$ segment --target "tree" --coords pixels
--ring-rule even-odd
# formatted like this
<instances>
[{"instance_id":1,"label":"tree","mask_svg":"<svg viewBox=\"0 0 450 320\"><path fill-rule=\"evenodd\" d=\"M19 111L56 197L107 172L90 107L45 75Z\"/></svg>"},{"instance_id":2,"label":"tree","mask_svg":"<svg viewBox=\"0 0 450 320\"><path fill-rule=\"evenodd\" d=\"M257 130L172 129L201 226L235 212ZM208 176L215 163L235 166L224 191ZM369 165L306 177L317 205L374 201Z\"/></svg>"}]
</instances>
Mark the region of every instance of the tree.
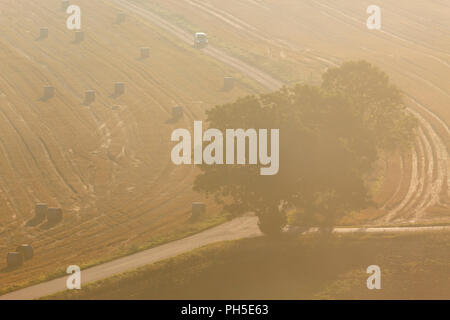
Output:
<instances>
[{"instance_id":1,"label":"tree","mask_svg":"<svg viewBox=\"0 0 450 320\"><path fill-rule=\"evenodd\" d=\"M406 113L406 108L402 100L402 91L394 85L389 83L389 77L383 72L376 67L365 61L359 61L357 62L346 62L339 68L335 68L328 71L323 75L323 81L322 88L328 92L344 95L356 109L355 110L363 123L376 133L377 148L390 151L408 148L414 139L415 132L414 128L418 125L417 119L410 114Z\"/></svg>"},{"instance_id":2,"label":"tree","mask_svg":"<svg viewBox=\"0 0 450 320\"><path fill-rule=\"evenodd\" d=\"M323 76L324 81L321 87L300 85L290 88L285 87L273 93L242 98L233 103L215 107L206 113L209 126L223 131L228 128L259 128L280 130L280 170L276 176L259 176L259 166L239 165L200 165L201 173L195 180L194 189L215 197L216 201L224 205L224 209L237 215L251 210L258 215L260 229L267 235L278 235L286 223L286 211L290 208L295 208L299 216L315 224L332 226L337 219L348 212L365 208L371 204L366 178L371 172L381 150L393 150L408 146L413 139L416 122L405 110L399 89L390 84L386 75L366 62L349 62L338 68L329 70Z\"/></svg>"}]
</instances>

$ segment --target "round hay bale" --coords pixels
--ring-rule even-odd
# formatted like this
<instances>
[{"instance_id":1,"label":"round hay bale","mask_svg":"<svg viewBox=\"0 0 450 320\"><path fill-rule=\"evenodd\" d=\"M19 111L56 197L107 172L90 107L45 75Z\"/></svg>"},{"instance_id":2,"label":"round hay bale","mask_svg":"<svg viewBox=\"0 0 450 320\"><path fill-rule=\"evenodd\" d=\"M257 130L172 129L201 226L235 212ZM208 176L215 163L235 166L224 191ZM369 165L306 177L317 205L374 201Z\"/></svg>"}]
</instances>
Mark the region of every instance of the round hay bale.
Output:
<instances>
[{"instance_id":1,"label":"round hay bale","mask_svg":"<svg viewBox=\"0 0 450 320\"><path fill-rule=\"evenodd\" d=\"M47 215L48 208L47 204L41 203L37 203L35 207L35 218L39 220L44 220Z\"/></svg>"},{"instance_id":2,"label":"round hay bale","mask_svg":"<svg viewBox=\"0 0 450 320\"><path fill-rule=\"evenodd\" d=\"M7 254L7 266L11 268L19 267L19 266L23 265L24 259L23 254L19 252L11 252Z\"/></svg>"},{"instance_id":3,"label":"round hay bale","mask_svg":"<svg viewBox=\"0 0 450 320\"><path fill-rule=\"evenodd\" d=\"M52 86L49 85L44 87L44 99L49 99L53 97L54 96L55 88Z\"/></svg>"},{"instance_id":4,"label":"round hay bale","mask_svg":"<svg viewBox=\"0 0 450 320\"><path fill-rule=\"evenodd\" d=\"M192 205L192 214L191 218L195 220L205 215L206 213L206 207L205 203L201 202L193 202Z\"/></svg>"},{"instance_id":5,"label":"round hay bale","mask_svg":"<svg viewBox=\"0 0 450 320\"><path fill-rule=\"evenodd\" d=\"M141 53L141 59L145 59L149 57L150 55L150 48L146 47L143 47L140 49Z\"/></svg>"},{"instance_id":6,"label":"round hay bale","mask_svg":"<svg viewBox=\"0 0 450 320\"><path fill-rule=\"evenodd\" d=\"M176 119L181 118L183 116L184 110L183 112L183 107L181 106L176 106L172 108L172 117Z\"/></svg>"},{"instance_id":7,"label":"round hay bale","mask_svg":"<svg viewBox=\"0 0 450 320\"><path fill-rule=\"evenodd\" d=\"M114 93L116 96L121 95L125 93L125 83L121 82L116 82L114 86L115 90Z\"/></svg>"},{"instance_id":8,"label":"round hay bale","mask_svg":"<svg viewBox=\"0 0 450 320\"><path fill-rule=\"evenodd\" d=\"M18 252L22 254L24 259L24 260L28 260L34 257L34 251L32 246L28 244L23 244L19 246L18 246L16 250Z\"/></svg>"},{"instance_id":9,"label":"round hay bale","mask_svg":"<svg viewBox=\"0 0 450 320\"><path fill-rule=\"evenodd\" d=\"M58 222L62 220L63 213L61 208L48 208L47 216L47 220L52 223L54 223Z\"/></svg>"},{"instance_id":10,"label":"round hay bale","mask_svg":"<svg viewBox=\"0 0 450 320\"><path fill-rule=\"evenodd\" d=\"M225 77L224 80L224 89L225 91L229 91L233 89L235 84L235 79L232 77Z\"/></svg>"},{"instance_id":11,"label":"round hay bale","mask_svg":"<svg viewBox=\"0 0 450 320\"><path fill-rule=\"evenodd\" d=\"M49 29L45 27L44 28L40 28L40 39L43 39L48 37L49 33Z\"/></svg>"},{"instance_id":12,"label":"round hay bale","mask_svg":"<svg viewBox=\"0 0 450 320\"><path fill-rule=\"evenodd\" d=\"M89 104L95 101L96 93L96 91L94 90L87 90L85 93L85 104Z\"/></svg>"},{"instance_id":13,"label":"round hay bale","mask_svg":"<svg viewBox=\"0 0 450 320\"><path fill-rule=\"evenodd\" d=\"M125 13L121 12L119 14L118 12L116 19L116 23L119 24L124 22L126 17Z\"/></svg>"}]
</instances>

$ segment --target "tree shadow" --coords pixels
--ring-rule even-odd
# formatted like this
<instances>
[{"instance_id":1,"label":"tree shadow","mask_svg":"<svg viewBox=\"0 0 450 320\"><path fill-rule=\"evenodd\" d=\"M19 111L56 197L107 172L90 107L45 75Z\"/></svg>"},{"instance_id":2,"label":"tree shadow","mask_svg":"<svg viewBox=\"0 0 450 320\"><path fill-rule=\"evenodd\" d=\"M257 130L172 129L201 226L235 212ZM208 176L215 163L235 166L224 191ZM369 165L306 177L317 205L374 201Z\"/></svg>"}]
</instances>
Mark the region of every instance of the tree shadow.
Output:
<instances>
[{"instance_id":1,"label":"tree shadow","mask_svg":"<svg viewBox=\"0 0 450 320\"><path fill-rule=\"evenodd\" d=\"M33 218L28 221L27 220L26 226L29 227L34 227L42 223L45 219L44 217L33 217Z\"/></svg>"},{"instance_id":2,"label":"tree shadow","mask_svg":"<svg viewBox=\"0 0 450 320\"><path fill-rule=\"evenodd\" d=\"M92 98L87 98L85 97L84 101L82 103L83 106L89 106L93 103L95 102L95 97L94 99Z\"/></svg>"},{"instance_id":3,"label":"tree shadow","mask_svg":"<svg viewBox=\"0 0 450 320\"><path fill-rule=\"evenodd\" d=\"M123 92L115 92L111 94L110 93L109 98L116 99L124 94Z\"/></svg>"},{"instance_id":4,"label":"tree shadow","mask_svg":"<svg viewBox=\"0 0 450 320\"><path fill-rule=\"evenodd\" d=\"M85 39L74 39L71 43L75 45L82 43L84 40Z\"/></svg>"},{"instance_id":5,"label":"tree shadow","mask_svg":"<svg viewBox=\"0 0 450 320\"><path fill-rule=\"evenodd\" d=\"M45 96L44 94L44 96L38 99L37 101L43 102L47 102L48 101L54 97L53 95L51 96Z\"/></svg>"},{"instance_id":6,"label":"tree shadow","mask_svg":"<svg viewBox=\"0 0 450 320\"><path fill-rule=\"evenodd\" d=\"M223 86L219 91L220 92L230 92L235 88L233 87Z\"/></svg>"},{"instance_id":7,"label":"tree shadow","mask_svg":"<svg viewBox=\"0 0 450 320\"><path fill-rule=\"evenodd\" d=\"M16 270L20 268L22 266L10 267L11 266L7 266L1 269L0 270L0 274L3 273L8 273Z\"/></svg>"},{"instance_id":8,"label":"tree shadow","mask_svg":"<svg viewBox=\"0 0 450 320\"><path fill-rule=\"evenodd\" d=\"M35 41L42 41L48 38L48 36L45 36L42 35L38 36L36 39L35 37Z\"/></svg>"}]
</instances>

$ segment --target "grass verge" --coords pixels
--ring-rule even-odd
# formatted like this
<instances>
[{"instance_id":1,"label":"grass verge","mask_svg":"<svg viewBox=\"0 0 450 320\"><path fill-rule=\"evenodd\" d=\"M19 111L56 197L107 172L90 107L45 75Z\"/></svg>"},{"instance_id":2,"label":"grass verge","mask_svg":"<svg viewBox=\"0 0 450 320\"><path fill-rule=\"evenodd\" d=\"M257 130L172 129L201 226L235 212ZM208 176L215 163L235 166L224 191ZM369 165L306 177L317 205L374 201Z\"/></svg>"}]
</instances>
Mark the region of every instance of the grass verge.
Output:
<instances>
[{"instance_id":1,"label":"grass verge","mask_svg":"<svg viewBox=\"0 0 450 320\"><path fill-rule=\"evenodd\" d=\"M275 241L261 237L213 244L173 258L87 285L79 291L62 292L46 299L450 299L450 233L415 233L406 235L340 235L325 237L316 235L306 236L287 236ZM367 277L366 270L369 265L378 265L381 269L381 290L368 290L366 284Z\"/></svg>"},{"instance_id":2,"label":"grass verge","mask_svg":"<svg viewBox=\"0 0 450 320\"><path fill-rule=\"evenodd\" d=\"M229 220L229 217L222 215L216 215L218 216L209 217L203 220L179 227L171 232L162 236L153 238L139 246L133 246L125 249L120 253L110 257L91 261L80 265L82 270L104 263L126 256L148 249L155 247L174 241L182 239L214 227L219 225ZM10 286L0 288L0 295L4 294L37 284L55 279L66 275L66 269L59 269L54 272L32 279L34 280L27 281Z\"/></svg>"}]
</instances>

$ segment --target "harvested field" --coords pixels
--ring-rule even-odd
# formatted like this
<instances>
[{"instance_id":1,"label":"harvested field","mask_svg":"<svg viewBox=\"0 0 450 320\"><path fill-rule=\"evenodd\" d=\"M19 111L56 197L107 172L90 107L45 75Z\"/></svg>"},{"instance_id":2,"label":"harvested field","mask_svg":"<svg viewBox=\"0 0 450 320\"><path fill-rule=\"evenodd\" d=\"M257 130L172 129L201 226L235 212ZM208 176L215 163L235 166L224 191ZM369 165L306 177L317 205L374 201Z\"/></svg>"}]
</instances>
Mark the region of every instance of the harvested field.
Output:
<instances>
[{"instance_id":1,"label":"harvested field","mask_svg":"<svg viewBox=\"0 0 450 320\"><path fill-rule=\"evenodd\" d=\"M371 32L365 27L366 11L369 1L263 0L147 0L77 1L83 11L83 41L74 41L74 33L65 28L66 16L58 0L42 2L4 0L0 5L0 23L4 28L0 43L1 74L0 81L0 257L4 257L20 243L32 243L36 256L19 270L0 270L0 289L63 270L70 264L83 264L112 258L146 242L188 225L192 201L206 201L190 189L197 171L192 167L175 167L170 161L170 132L177 127L191 127L193 119L202 119L205 111L215 105L231 101L242 95L274 89L283 83L306 82L319 83L322 71L347 60L366 59L388 72L394 83L404 90L408 107L420 119L421 131L415 147L409 152L388 157L383 182L375 196L380 208L359 213L358 224L444 223L450 221L449 170L450 132L448 128L450 117L450 28L447 23L450 8L439 1L404 0L383 4L383 27L381 31ZM63 222L53 226L25 227L32 217L35 204L41 202L64 209ZM209 33L211 46L204 52L197 51L179 39L199 30ZM173 106L183 106L183 116L175 122L171 121ZM235 79L233 91L222 90L224 78L230 76ZM217 213L217 206L207 201L207 217ZM85 93L90 90L95 91L95 100L85 104ZM165 22L140 14L142 8L155 14ZM43 97L44 86L54 86L54 95ZM125 83L125 91L115 92L114 83ZM149 47L150 55L142 59L142 47ZM48 27L48 37L39 37L42 27Z\"/></svg>"},{"instance_id":2,"label":"harvested field","mask_svg":"<svg viewBox=\"0 0 450 320\"><path fill-rule=\"evenodd\" d=\"M261 88L230 68L219 64L153 26L131 15L120 25L114 24L118 10L107 2L82 0L77 2L83 11L84 42L73 43L74 34L64 26L68 15L61 11L61 2L56 0L42 2L5 0L0 5L0 24L3 28L0 46L2 72L0 76L0 235L0 258L21 243L32 243L36 256L21 268L14 271L4 269L0 274L0 287L4 288L64 269L71 264L81 264L110 258L185 225L190 216L190 206L193 201L204 200L191 190L195 169L186 166L176 167L170 161L170 133L175 127L192 127L192 119L201 119L205 110L217 104L235 100L239 96L257 92ZM49 207L62 207L64 212L64 221L53 226L26 227L26 222L33 218L35 203L47 203ZM223 78L231 74L238 80L233 91L222 93ZM184 105L184 117L176 123L170 123L172 106ZM114 82L124 82L127 88L121 96L114 97ZM151 58L139 60L141 46L151 47ZM42 99L44 86L54 86L54 98ZM49 27L49 38L37 39L42 25ZM93 89L96 97L85 104L85 92ZM216 212L214 204L208 201L210 216ZM1 260L0 269L7 265Z\"/></svg>"},{"instance_id":3,"label":"harvested field","mask_svg":"<svg viewBox=\"0 0 450 320\"><path fill-rule=\"evenodd\" d=\"M403 223L418 222L439 223L450 218L450 210L448 200L448 173L450 163L448 155L450 134L447 123L450 119L450 41L450 26L445 23L450 13L450 8L439 1L399 1L382 4L382 29L378 31L367 30L366 24L368 1L347 0L338 2L330 0L309 0L303 1L287 0L275 1L264 0L258 1L178 0L117 0L121 2L134 3L157 13L183 28L190 30L203 30L213 36L210 42L226 52L262 69L287 83L300 82L320 82L319 75L328 68L349 60L364 59L373 63L388 72L393 82L405 91L405 101L412 112L420 119L421 133L412 155L403 154L402 179L391 179L390 175L384 176L387 181L378 192L384 193L388 190L398 190L390 200L382 196L375 196L379 201L379 207L390 210L384 213L368 213L365 223ZM441 212L438 218L429 212Z\"/></svg>"}]
</instances>

